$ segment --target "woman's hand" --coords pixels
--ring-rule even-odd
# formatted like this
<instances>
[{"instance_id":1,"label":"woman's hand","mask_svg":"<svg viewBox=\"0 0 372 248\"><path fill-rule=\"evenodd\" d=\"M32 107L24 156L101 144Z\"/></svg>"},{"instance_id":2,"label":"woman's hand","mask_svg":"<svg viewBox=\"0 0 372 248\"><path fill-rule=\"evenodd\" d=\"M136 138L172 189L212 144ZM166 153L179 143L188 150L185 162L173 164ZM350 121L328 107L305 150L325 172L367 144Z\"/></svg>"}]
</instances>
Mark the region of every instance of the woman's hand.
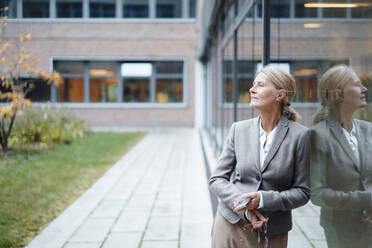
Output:
<instances>
[{"instance_id":1,"label":"woman's hand","mask_svg":"<svg viewBox=\"0 0 372 248\"><path fill-rule=\"evenodd\" d=\"M253 192L251 193L244 194L240 197L243 198L251 198L251 202L243 209L241 209L241 211L246 210L252 210L257 208L259 204L260 200L260 198L261 194L258 192ZM239 205L240 199L234 201L234 206L235 206Z\"/></svg>"},{"instance_id":2,"label":"woman's hand","mask_svg":"<svg viewBox=\"0 0 372 248\"><path fill-rule=\"evenodd\" d=\"M268 218L264 217L258 210L254 209L255 210L248 210L248 214L247 215L248 219L251 223L253 228L256 229L261 229L265 222L266 224L268 220Z\"/></svg>"}]
</instances>

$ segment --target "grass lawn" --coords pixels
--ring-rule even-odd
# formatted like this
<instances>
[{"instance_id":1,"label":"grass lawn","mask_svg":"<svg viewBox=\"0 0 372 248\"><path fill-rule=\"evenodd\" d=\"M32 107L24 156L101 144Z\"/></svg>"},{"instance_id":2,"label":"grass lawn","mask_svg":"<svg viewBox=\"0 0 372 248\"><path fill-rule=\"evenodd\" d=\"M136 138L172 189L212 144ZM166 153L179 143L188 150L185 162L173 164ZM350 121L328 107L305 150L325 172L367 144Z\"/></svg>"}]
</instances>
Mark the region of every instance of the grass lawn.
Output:
<instances>
[{"instance_id":1,"label":"grass lawn","mask_svg":"<svg viewBox=\"0 0 372 248\"><path fill-rule=\"evenodd\" d=\"M23 247L55 217L59 214L91 185L118 159L143 137L144 133L95 133L68 145L56 146L48 150L38 147L31 149L20 149L9 151L6 157L0 153L0 248L11 247Z\"/></svg>"}]
</instances>

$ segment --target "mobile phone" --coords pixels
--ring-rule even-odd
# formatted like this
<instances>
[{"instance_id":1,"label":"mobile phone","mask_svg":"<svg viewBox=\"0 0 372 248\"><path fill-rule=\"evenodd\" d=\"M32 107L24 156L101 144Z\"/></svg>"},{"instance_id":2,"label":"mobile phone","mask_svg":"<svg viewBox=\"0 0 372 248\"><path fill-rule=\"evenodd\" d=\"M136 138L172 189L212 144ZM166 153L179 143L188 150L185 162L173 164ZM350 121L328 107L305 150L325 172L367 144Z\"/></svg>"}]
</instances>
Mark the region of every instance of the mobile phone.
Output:
<instances>
[{"instance_id":1,"label":"mobile phone","mask_svg":"<svg viewBox=\"0 0 372 248\"><path fill-rule=\"evenodd\" d=\"M234 212L238 212L241 211L250 203L251 199L252 198L242 198L239 203L233 210Z\"/></svg>"}]
</instances>

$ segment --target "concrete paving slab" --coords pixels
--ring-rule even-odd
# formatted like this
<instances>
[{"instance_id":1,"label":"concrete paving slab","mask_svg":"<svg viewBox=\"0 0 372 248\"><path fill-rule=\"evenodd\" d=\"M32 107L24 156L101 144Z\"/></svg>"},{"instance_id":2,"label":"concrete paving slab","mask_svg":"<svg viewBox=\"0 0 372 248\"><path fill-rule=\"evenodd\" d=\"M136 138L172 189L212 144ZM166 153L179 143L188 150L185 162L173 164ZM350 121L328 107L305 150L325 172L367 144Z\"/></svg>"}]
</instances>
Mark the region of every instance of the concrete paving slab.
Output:
<instances>
[{"instance_id":1,"label":"concrete paving slab","mask_svg":"<svg viewBox=\"0 0 372 248\"><path fill-rule=\"evenodd\" d=\"M117 221L114 226L112 230L112 232L142 232L144 231L150 214L149 212L147 213L139 211L132 212L128 212L124 211Z\"/></svg>"},{"instance_id":2,"label":"concrete paving slab","mask_svg":"<svg viewBox=\"0 0 372 248\"><path fill-rule=\"evenodd\" d=\"M120 212L126 202L127 201L121 200L103 200L93 212L91 215L92 218L113 218L119 215Z\"/></svg>"},{"instance_id":3,"label":"concrete paving slab","mask_svg":"<svg viewBox=\"0 0 372 248\"><path fill-rule=\"evenodd\" d=\"M142 246L140 247L143 248L178 248L178 241L144 241Z\"/></svg>"},{"instance_id":4,"label":"concrete paving slab","mask_svg":"<svg viewBox=\"0 0 372 248\"><path fill-rule=\"evenodd\" d=\"M178 240L179 234L180 221L180 217L178 216L152 216L150 219L145 233L144 240Z\"/></svg>"},{"instance_id":5,"label":"concrete paving slab","mask_svg":"<svg viewBox=\"0 0 372 248\"><path fill-rule=\"evenodd\" d=\"M110 233L107 238L102 247L103 248L138 248L139 245L141 240L142 234L143 233L137 232L133 233Z\"/></svg>"},{"instance_id":6,"label":"concrete paving slab","mask_svg":"<svg viewBox=\"0 0 372 248\"><path fill-rule=\"evenodd\" d=\"M83 224L78 230L70 239L71 242L103 242L111 227L115 219L113 218L99 218L95 219L91 218L86 220Z\"/></svg>"},{"instance_id":7,"label":"concrete paving slab","mask_svg":"<svg viewBox=\"0 0 372 248\"><path fill-rule=\"evenodd\" d=\"M70 242L66 244L63 248L100 248L101 244L100 242L96 243L82 242L84 243L74 242Z\"/></svg>"}]
</instances>

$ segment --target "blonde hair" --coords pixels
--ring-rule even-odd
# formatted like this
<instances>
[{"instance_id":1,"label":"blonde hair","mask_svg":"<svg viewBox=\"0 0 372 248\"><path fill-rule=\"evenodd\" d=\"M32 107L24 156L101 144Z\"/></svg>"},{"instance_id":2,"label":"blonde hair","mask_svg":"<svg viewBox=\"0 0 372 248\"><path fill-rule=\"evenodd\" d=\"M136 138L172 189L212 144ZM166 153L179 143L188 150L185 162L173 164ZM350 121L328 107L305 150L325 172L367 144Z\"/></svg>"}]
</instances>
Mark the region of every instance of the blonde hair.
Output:
<instances>
[{"instance_id":1,"label":"blonde hair","mask_svg":"<svg viewBox=\"0 0 372 248\"><path fill-rule=\"evenodd\" d=\"M322 76L319 83L318 90L321 101L321 106L316 113L314 119L314 124L328 117L330 111L330 107L335 103L337 92L341 92L345 88L347 84L353 81L357 76L353 69L343 64L338 65L334 66L327 70Z\"/></svg>"},{"instance_id":2,"label":"blonde hair","mask_svg":"<svg viewBox=\"0 0 372 248\"><path fill-rule=\"evenodd\" d=\"M286 116L289 120L296 121L298 118L298 114L290 105L290 100L294 97L296 90L296 84L294 78L290 74L279 68L275 66L271 65L267 65L255 74L257 75L262 72L267 76L276 89L280 90L282 89L286 91L286 96L283 100L281 106L281 110L282 114Z\"/></svg>"}]
</instances>

